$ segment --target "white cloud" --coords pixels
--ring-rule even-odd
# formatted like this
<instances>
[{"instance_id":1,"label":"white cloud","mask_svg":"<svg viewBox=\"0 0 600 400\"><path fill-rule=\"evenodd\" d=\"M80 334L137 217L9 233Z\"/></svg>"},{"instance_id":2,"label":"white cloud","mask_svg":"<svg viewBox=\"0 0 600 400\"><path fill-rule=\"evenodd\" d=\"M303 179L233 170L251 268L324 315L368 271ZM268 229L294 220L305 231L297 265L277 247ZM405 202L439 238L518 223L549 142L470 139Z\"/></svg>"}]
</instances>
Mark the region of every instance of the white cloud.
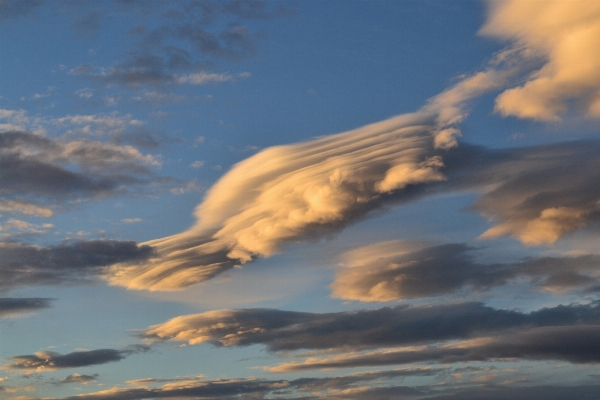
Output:
<instances>
[{"instance_id":1,"label":"white cloud","mask_svg":"<svg viewBox=\"0 0 600 400\"><path fill-rule=\"evenodd\" d=\"M490 2L490 11L488 20L480 32L486 35L515 42L515 47L519 47L544 59L544 65L529 76L524 84L504 91L496 100L496 110L503 115L546 121L556 121L568 110L569 104L575 99L590 117L600 117L600 46L597 41L600 36L600 1L574 0L570 1L554 0L539 2L512 0Z\"/></svg>"},{"instance_id":2,"label":"white cloud","mask_svg":"<svg viewBox=\"0 0 600 400\"><path fill-rule=\"evenodd\" d=\"M0 211L17 212L26 215L33 216L44 217L48 218L53 216L53 212L50 208L41 207L31 203L25 201L13 200L8 200L10 201L0 199Z\"/></svg>"},{"instance_id":3,"label":"white cloud","mask_svg":"<svg viewBox=\"0 0 600 400\"><path fill-rule=\"evenodd\" d=\"M220 74L214 73L200 72L187 75L179 76L177 79L177 83L182 84L191 84L196 85L211 84L224 83L222 82L233 81L237 79L244 79L249 78L251 74L247 72L240 73L236 75L227 74L227 73Z\"/></svg>"}]
</instances>

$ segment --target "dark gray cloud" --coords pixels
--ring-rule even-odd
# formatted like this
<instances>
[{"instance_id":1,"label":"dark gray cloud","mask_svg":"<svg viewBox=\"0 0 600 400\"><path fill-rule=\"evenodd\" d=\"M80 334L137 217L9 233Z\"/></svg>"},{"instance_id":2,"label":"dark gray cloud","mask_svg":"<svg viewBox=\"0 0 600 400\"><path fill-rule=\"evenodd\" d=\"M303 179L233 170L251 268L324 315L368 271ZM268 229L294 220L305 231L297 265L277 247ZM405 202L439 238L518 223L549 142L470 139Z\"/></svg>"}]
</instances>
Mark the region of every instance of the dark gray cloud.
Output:
<instances>
[{"instance_id":1,"label":"dark gray cloud","mask_svg":"<svg viewBox=\"0 0 600 400\"><path fill-rule=\"evenodd\" d=\"M153 249L149 246L141 246L132 241L100 240L92 241L67 241L54 246L44 247L19 243L0 243L0 292L21 286L69 284L85 282L102 273L104 267L117 263L139 262L146 259L152 255Z\"/></svg>"},{"instance_id":2,"label":"dark gray cloud","mask_svg":"<svg viewBox=\"0 0 600 400\"><path fill-rule=\"evenodd\" d=\"M12 370L35 370L39 371L83 367L102 364L119 361L133 354L149 350L148 346L134 345L121 350L111 349L101 349L86 351L78 351L66 354L62 354L48 351L39 351L32 355L25 355L9 357L11 363L3 366L2 368Z\"/></svg>"},{"instance_id":3,"label":"dark gray cloud","mask_svg":"<svg viewBox=\"0 0 600 400\"><path fill-rule=\"evenodd\" d=\"M555 360L576 363L600 363L600 325L575 325L571 326L559 326L539 327L508 332L501 335L477 338L465 341L414 349L405 349L346 354L320 358L311 358L301 362L284 363L267 369L272 372L286 372L319 369L351 368L407 364L421 362L449 363L475 361L493 361L509 359L530 360Z\"/></svg>"},{"instance_id":4,"label":"dark gray cloud","mask_svg":"<svg viewBox=\"0 0 600 400\"><path fill-rule=\"evenodd\" d=\"M539 386L513 386L503 385L501 386L493 386L471 387L467 389L461 389L449 390L437 395L424 397L423 400L501 400L507 399L518 400L563 400L567 399L590 400L600 398L600 385L555 386L551 385Z\"/></svg>"},{"instance_id":5,"label":"dark gray cloud","mask_svg":"<svg viewBox=\"0 0 600 400\"><path fill-rule=\"evenodd\" d=\"M516 280L528 281L540 288L558 291L578 288L588 289L598 284L598 273L600 269L600 255L584 255L572 257L547 257L529 258L517 263L497 264L484 264L474 261L472 254L474 249L462 244L450 244L428 247L415 251L406 250L408 246L403 242L386 242L350 252L346 257L349 266L339 271L332 286L334 297L364 301L393 301L407 298L426 297L451 293L463 289L487 290L493 287L505 285ZM378 257L371 257L371 251L377 251Z\"/></svg>"},{"instance_id":6,"label":"dark gray cloud","mask_svg":"<svg viewBox=\"0 0 600 400\"><path fill-rule=\"evenodd\" d=\"M600 141L587 141L567 142L531 147L493 150L465 144L449 153L444 159L450 179L446 182L444 190L475 189L482 192L470 209L491 220L494 225L481 236L487 238L506 236L514 237L527 245L546 245L554 242L567 233L597 222L600 218L600 187L596 184L600 178Z\"/></svg>"},{"instance_id":7,"label":"dark gray cloud","mask_svg":"<svg viewBox=\"0 0 600 400\"><path fill-rule=\"evenodd\" d=\"M52 299L46 298L0 298L0 318L9 317L15 315L25 314L40 310L45 308L49 308Z\"/></svg>"},{"instance_id":8,"label":"dark gray cloud","mask_svg":"<svg viewBox=\"0 0 600 400\"><path fill-rule=\"evenodd\" d=\"M76 199L81 200L142 191L150 187L168 187L177 180L158 176L151 169L161 165L155 156L141 153L133 147L82 139L74 140L56 139L28 132L12 130L0 133L0 197L7 205L12 201L23 204L50 206L60 200L63 205L65 199Z\"/></svg>"},{"instance_id":9,"label":"dark gray cloud","mask_svg":"<svg viewBox=\"0 0 600 400\"><path fill-rule=\"evenodd\" d=\"M527 313L490 308L480 303L462 303L448 305L426 306L407 306L385 307L381 309L319 314L266 309L222 310L177 317L162 324L149 327L141 337L153 340L168 340L187 341L191 344L209 342L216 346L243 346L255 344L266 345L269 351L309 349L357 349L411 345L458 339L466 339L518 327L537 326L566 326L574 324L600 324L600 303L584 305L563 305Z\"/></svg>"},{"instance_id":10,"label":"dark gray cloud","mask_svg":"<svg viewBox=\"0 0 600 400\"><path fill-rule=\"evenodd\" d=\"M260 1L227 1L141 2L118 2L120 11L126 13L142 11L156 16L160 22L155 27L135 26L130 31L130 36L137 39L136 49L131 51L126 60L110 67L94 68L89 65L82 65L72 69L72 73L112 86L123 86L131 88L143 86L161 87L178 82L182 74L205 72L215 69L220 62L238 62L258 54L258 41L264 38L264 34L253 32L241 22L247 20L267 20L284 16L293 15L293 11L282 4L271 4ZM75 29L89 31L100 22L103 13L95 12L84 15L76 21Z\"/></svg>"}]
</instances>

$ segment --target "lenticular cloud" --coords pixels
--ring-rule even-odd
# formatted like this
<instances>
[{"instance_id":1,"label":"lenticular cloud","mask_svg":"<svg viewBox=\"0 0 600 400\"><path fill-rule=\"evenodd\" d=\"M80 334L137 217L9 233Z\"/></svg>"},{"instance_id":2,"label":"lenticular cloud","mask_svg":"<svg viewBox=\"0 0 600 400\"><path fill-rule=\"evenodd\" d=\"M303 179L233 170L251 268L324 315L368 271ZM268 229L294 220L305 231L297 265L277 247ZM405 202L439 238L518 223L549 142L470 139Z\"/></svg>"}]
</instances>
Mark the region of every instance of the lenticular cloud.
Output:
<instances>
[{"instance_id":1,"label":"lenticular cloud","mask_svg":"<svg viewBox=\"0 0 600 400\"><path fill-rule=\"evenodd\" d=\"M383 202L401 197L400 193L412 194L411 188L422 184L444 180L442 159L434 148L435 123L426 115L414 114L401 116L341 134L292 145L269 148L233 167L209 192L205 200L196 209L197 224L186 232L145 243L156 247L159 257L147 265L130 267L114 266L110 282L136 289L164 290L177 289L206 280L232 267L246 263L259 256L273 255L282 244L336 230L362 217Z\"/></svg>"},{"instance_id":2,"label":"lenticular cloud","mask_svg":"<svg viewBox=\"0 0 600 400\"><path fill-rule=\"evenodd\" d=\"M363 218L371 211L387 203L406 201L423 193L425 185L445 180L443 157L447 150L458 145L456 139L461 133L455 126L464 116L462 105L468 99L499 86L507 74L489 70L466 78L432 99L419 112L402 115L346 132L291 145L271 147L237 164L213 186L195 212L197 223L186 232L144 243L156 248L157 257L143 265L113 265L106 276L108 282L133 289L176 290L207 280L233 267L247 263L260 256L268 256L277 252L283 244L317 237L340 229Z\"/></svg>"}]
</instances>

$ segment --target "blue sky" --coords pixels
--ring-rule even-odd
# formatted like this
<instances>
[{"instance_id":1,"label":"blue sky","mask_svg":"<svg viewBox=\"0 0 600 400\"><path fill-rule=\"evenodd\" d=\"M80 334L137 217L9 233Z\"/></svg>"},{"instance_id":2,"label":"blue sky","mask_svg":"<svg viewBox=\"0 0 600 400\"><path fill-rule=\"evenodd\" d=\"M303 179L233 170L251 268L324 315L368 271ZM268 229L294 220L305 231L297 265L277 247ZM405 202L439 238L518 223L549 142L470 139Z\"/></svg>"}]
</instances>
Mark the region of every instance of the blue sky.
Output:
<instances>
[{"instance_id":1,"label":"blue sky","mask_svg":"<svg viewBox=\"0 0 600 400\"><path fill-rule=\"evenodd\" d=\"M0 397L10 399L148 399L152 398L417 399L552 399L597 397L600 392L597 369L600 356L599 156L598 123L600 116L600 7L594 1L401 1L102 1L92 2L0 0Z\"/></svg>"}]
</instances>

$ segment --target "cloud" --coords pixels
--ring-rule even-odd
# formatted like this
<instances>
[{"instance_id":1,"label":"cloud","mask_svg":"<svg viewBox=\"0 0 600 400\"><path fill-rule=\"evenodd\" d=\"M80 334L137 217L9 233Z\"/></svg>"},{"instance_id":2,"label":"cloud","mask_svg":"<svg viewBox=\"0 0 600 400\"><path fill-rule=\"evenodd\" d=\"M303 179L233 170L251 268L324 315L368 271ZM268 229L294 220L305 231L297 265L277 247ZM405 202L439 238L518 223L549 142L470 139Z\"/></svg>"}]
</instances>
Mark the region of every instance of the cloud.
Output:
<instances>
[{"instance_id":1,"label":"cloud","mask_svg":"<svg viewBox=\"0 0 600 400\"><path fill-rule=\"evenodd\" d=\"M0 206L4 209L30 215L49 216L52 212L45 203L71 198L82 200L118 194L125 194L150 185L162 185L171 183L174 179L157 177L151 169L161 166L159 159L149 154L143 154L133 147L99 142L86 139L71 140L57 139L24 131L0 131L0 194L2 198ZM44 205L37 204L43 201Z\"/></svg>"},{"instance_id":2,"label":"cloud","mask_svg":"<svg viewBox=\"0 0 600 400\"><path fill-rule=\"evenodd\" d=\"M32 355L26 355L10 357L7 359L12 362L3 366L2 369L14 370L37 371L37 372L89 366L102 364L119 361L133 354L147 351L149 347L140 345L135 345L121 350L111 349L102 349L86 351L78 351L66 354L61 354L48 351L41 351L37 352Z\"/></svg>"},{"instance_id":3,"label":"cloud","mask_svg":"<svg viewBox=\"0 0 600 400\"><path fill-rule=\"evenodd\" d=\"M528 1L507 0L490 3L488 19L481 30L482 34L514 42L514 46L525 50L543 59L544 63L542 67L530 74L525 83L505 91L496 98L496 109L500 114L545 121L556 121L568 110L569 104L574 103L591 117L600 117L600 48L597 43L597 39L600 35L600 3L593 1L580 0L567 2L558 0L546 1L537 5Z\"/></svg>"},{"instance_id":4,"label":"cloud","mask_svg":"<svg viewBox=\"0 0 600 400\"><path fill-rule=\"evenodd\" d=\"M504 74L489 71L466 78L434 98L420 112L403 115L346 132L301 143L268 148L237 164L213 186L195 212L197 223L189 231L146 243L157 248L159 257L143 266L114 266L108 282L133 289L176 290L209 279L237 265L247 263L260 256L268 256L277 252L282 245L317 237L339 230L366 217L370 212L388 204L401 203L418 197L428 191L427 186L445 180L443 156L456 145L455 137L460 132L453 126L464 118L464 103L470 98L499 85L505 78Z\"/></svg>"},{"instance_id":5,"label":"cloud","mask_svg":"<svg viewBox=\"0 0 600 400\"><path fill-rule=\"evenodd\" d=\"M482 193L470 208L490 220L495 225L481 235L481 238L495 238L503 236L512 236L528 246L549 245L570 232L597 222L600 218L600 189L596 183L600 178L600 141L567 142L524 148L489 150L465 147L447 155L446 162L449 168L456 162L463 165L457 166L456 187L468 186ZM472 157L474 162L466 161ZM457 157L453 161L449 157Z\"/></svg>"},{"instance_id":6,"label":"cloud","mask_svg":"<svg viewBox=\"0 0 600 400\"><path fill-rule=\"evenodd\" d=\"M205 380L200 377L193 379L146 379L138 380L142 385L131 388L115 388L63 399L74 399L131 400L151 398L225 398L229 399L243 395L258 399L272 398L269 395L287 394L286 398L298 398L293 395L293 390L302 393L300 398L304 399L319 398L340 398L340 390L350 391L354 390L365 391L358 384L368 382L373 382L380 385L398 379L414 376L432 376L446 370L444 369L420 368L377 371L348 375L319 378L304 378L293 380L270 380L249 378L245 379L225 379ZM414 388L394 386L373 388L371 393L387 390L388 394L392 393L419 394L430 392ZM146 383L171 382L158 387L148 387ZM311 397L305 397L309 392Z\"/></svg>"},{"instance_id":7,"label":"cloud","mask_svg":"<svg viewBox=\"0 0 600 400\"><path fill-rule=\"evenodd\" d=\"M284 363L273 367L266 367L271 372L285 372L320 369L348 368L405 364L419 362L427 362L450 363L472 361L488 361L512 359L529 360L555 360L576 363L600 363L600 325L574 325L572 326L556 326L531 328L496 336L483 337L436 346L424 346L420 348L398 349L317 358L313 357L301 362Z\"/></svg>"},{"instance_id":8,"label":"cloud","mask_svg":"<svg viewBox=\"0 0 600 400\"><path fill-rule=\"evenodd\" d=\"M559 292L574 289L589 289L598 284L598 277L600 273L600 255L582 255L575 257L540 257L526 259L520 262L512 263L481 264L474 261L471 254L473 249L463 244L449 244L433 246L401 241L392 241L367 246L350 252L345 255L346 267L339 270L332 285L332 297L367 302L381 302L448 294L463 289L481 291L519 281L528 281L540 288Z\"/></svg>"},{"instance_id":9,"label":"cloud","mask_svg":"<svg viewBox=\"0 0 600 400\"><path fill-rule=\"evenodd\" d=\"M54 225L47 223L40 225L31 223L24 221L11 218L4 223L0 225L0 238L3 240L13 240L19 237L27 237L47 234L49 230L54 228Z\"/></svg>"},{"instance_id":10,"label":"cloud","mask_svg":"<svg viewBox=\"0 0 600 400\"><path fill-rule=\"evenodd\" d=\"M423 400L501 400L509 398L516 400L549 400L578 399L592 398L600 396L600 385L583 385L571 386L549 385L519 386L510 386L506 385L498 386L486 385L486 386L449 390L432 396L428 396Z\"/></svg>"},{"instance_id":11,"label":"cloud","mask_svg":"<svg viewBox=\"0 0 600 400\"><path fill-rule=\"evenodd\" d=\"M140 400L150 398L230 398L239 396L240 394L249 396L285 388L290 385L287 381L281 380L273 381L258 379L220 379L211 381L195 380L191 380L173 383L169 383L157 388L140 387L132 388L115 388L87 394L81 394L76 396L64 398L61 400L101 400Z\"/></svg>"},{"instance_id":12,"label":"cloud","mask_svg":"<svg viewBox=\"0 0 600 400\"><path fill-rule=\"evenodd\" d=\"M23 214L29 216L44 217L48 218L53 216L53 211L48 208L38 206L30 202L25 201L21 200L15 200L7 201L0 199L0 211Z\"/></svg>"},{"instance_id":13,"label":"cloud","mask_svg":"<svg viewBox=\"0 0 600 400\"><path fill-rule=\"evenodd\" d=\"M415 368L380 371L374 371L354 374L317 378L303 378L292 380L238 379L217 379L213 380L191 379L186 380L148 379L154 382L174 381L159 387L140 386L131 388L114 388L97 392L68 397L60 400L140 400L148 398L200 398L229 399L241 396L257 399L268 399L274 396L294 400L339 399L366 400L404 399L427 400L477 399L496 400L509 398L517 400L561 400L567 398L584 398L600 393L600 385L561 386L519 385L471 385L464 387L447 384L440 386L423 385L419 386L398 385L394 380L412 376L427 376L442 372L444 370L427 368Z\"/></svg>"},{"instance_id":14,"label":"cloud","mask_svg":"<svg viewBox=\"0 0 600 400\"><path fill-rule=\"evenodd\" d=\"M96 241L67 241L57 245L46 247L17 243L0 242L0 291L9 290L20 286L69 284L86 282L91 278L102 274L107 266L117 262L133 262L148 258L153 250L148 246L138 245L132 241L94 240Z\"/></svg>"},{"instance_id":15,"label":"cloud","mask_svg":"<svg viewBox=\"0 0 600 400\"><path fill-rule=\"evenodd\" d=\"M480 303L460 303L448 305L428 306L407 306L385 307L381 309L319 314L266 309L219 310L177 317L163 323L149 327L141 336L151 342L166 340L196 344L208 342L216 346L245 346L257 344L266 345L269 351L280 351L306 349L345 349L349 351L358 349L397 346L406 346L441 341L471 338L483 333L501 331L518 327L537 326L567 326L574 323L587 324L600 324L600 304L560 306L538 310L527 314L514 311L493 309Z\"/></svg>"},{"instance_id":16,"label":"cloud","mask_svg":"<svg viewBox=\"0 0 600 400\"><path fill-rule=\"evenodd\" d=\"M143 11L147 15L156 15L154 27L136 26L130 32L130 37L136 38L136 44L126 60L109 67L95 67L87 63L71 69L72 74L96 81L108 86L124 86L130 88L138 88L146 86L163 88L175 84L214 84L248 77L250 73L229 74L210 72L218 67L219 63L239 62L259 54L258 42L266 37L263 33L252 31L243 24L243 20L265 20L293 15L292 11L281 5L271 5L261 2L217 1L176 3L145 3L141 7L135 3L122 7L120 11L127 13ZM101 21L101 13L92 13L81 17L80 22L90 18L96 24ZM85 27L90 28L86 22Z\"/></svg>"},{"instance_id":17,"label":"cloud","mask_svg":"<svg viewBox=\"0 0 600 400\"><path fill-rule=\"evenodd\" d=\"M27 16L33 12L36 8L42 5L42 0L2 0L0 3L0 21L6 21L4 20L14 19Z\"/></svg>"},{"instance_id":18,"label":"cloud","mask_svg":"<svg viewBox=\"0 0 600 400\"><path fill-rule=\"evenodd\" d=\"M129 224L142 222L143 220L140 218L126 218L121 220L123 221L121 222Z\"/></svg>"},{"instance_id":19,"label":"cloud","mask_svg":"<svg viewBox=\"0 0 600 400\"><path fill-rule=\"evenodd\" d=\"M91 382L95 381L98 376L98 374L90 375L84 375L76 373L75 373L60 379L57 384L81 383L85 385Z\"/></svg>"},{"instance_id":20,"label":"cloud","mask_svg":"<svg viewBox=\"0 0 600 400\"><path fill-rule=\"evenodd\" d=\"M52 299L44 298L0 298L0 318L7 318L24 315L43 309L49 308Z\"/></svg>"},{"instance_id":21,"label":"cloud","mask_svg":"<svg viewBox=\"0 0 600 400\"><path fill-rule=\"evenodd\" d=\"M201 72L178 77L177 79L177 83L182 84L188 83L196 85L211 84L215 84L229 81L233 81L237 78L246 78L251 75L247 72L241 73L236 76L229 74L221 74Z\"/></svg>"}]
</instances>

